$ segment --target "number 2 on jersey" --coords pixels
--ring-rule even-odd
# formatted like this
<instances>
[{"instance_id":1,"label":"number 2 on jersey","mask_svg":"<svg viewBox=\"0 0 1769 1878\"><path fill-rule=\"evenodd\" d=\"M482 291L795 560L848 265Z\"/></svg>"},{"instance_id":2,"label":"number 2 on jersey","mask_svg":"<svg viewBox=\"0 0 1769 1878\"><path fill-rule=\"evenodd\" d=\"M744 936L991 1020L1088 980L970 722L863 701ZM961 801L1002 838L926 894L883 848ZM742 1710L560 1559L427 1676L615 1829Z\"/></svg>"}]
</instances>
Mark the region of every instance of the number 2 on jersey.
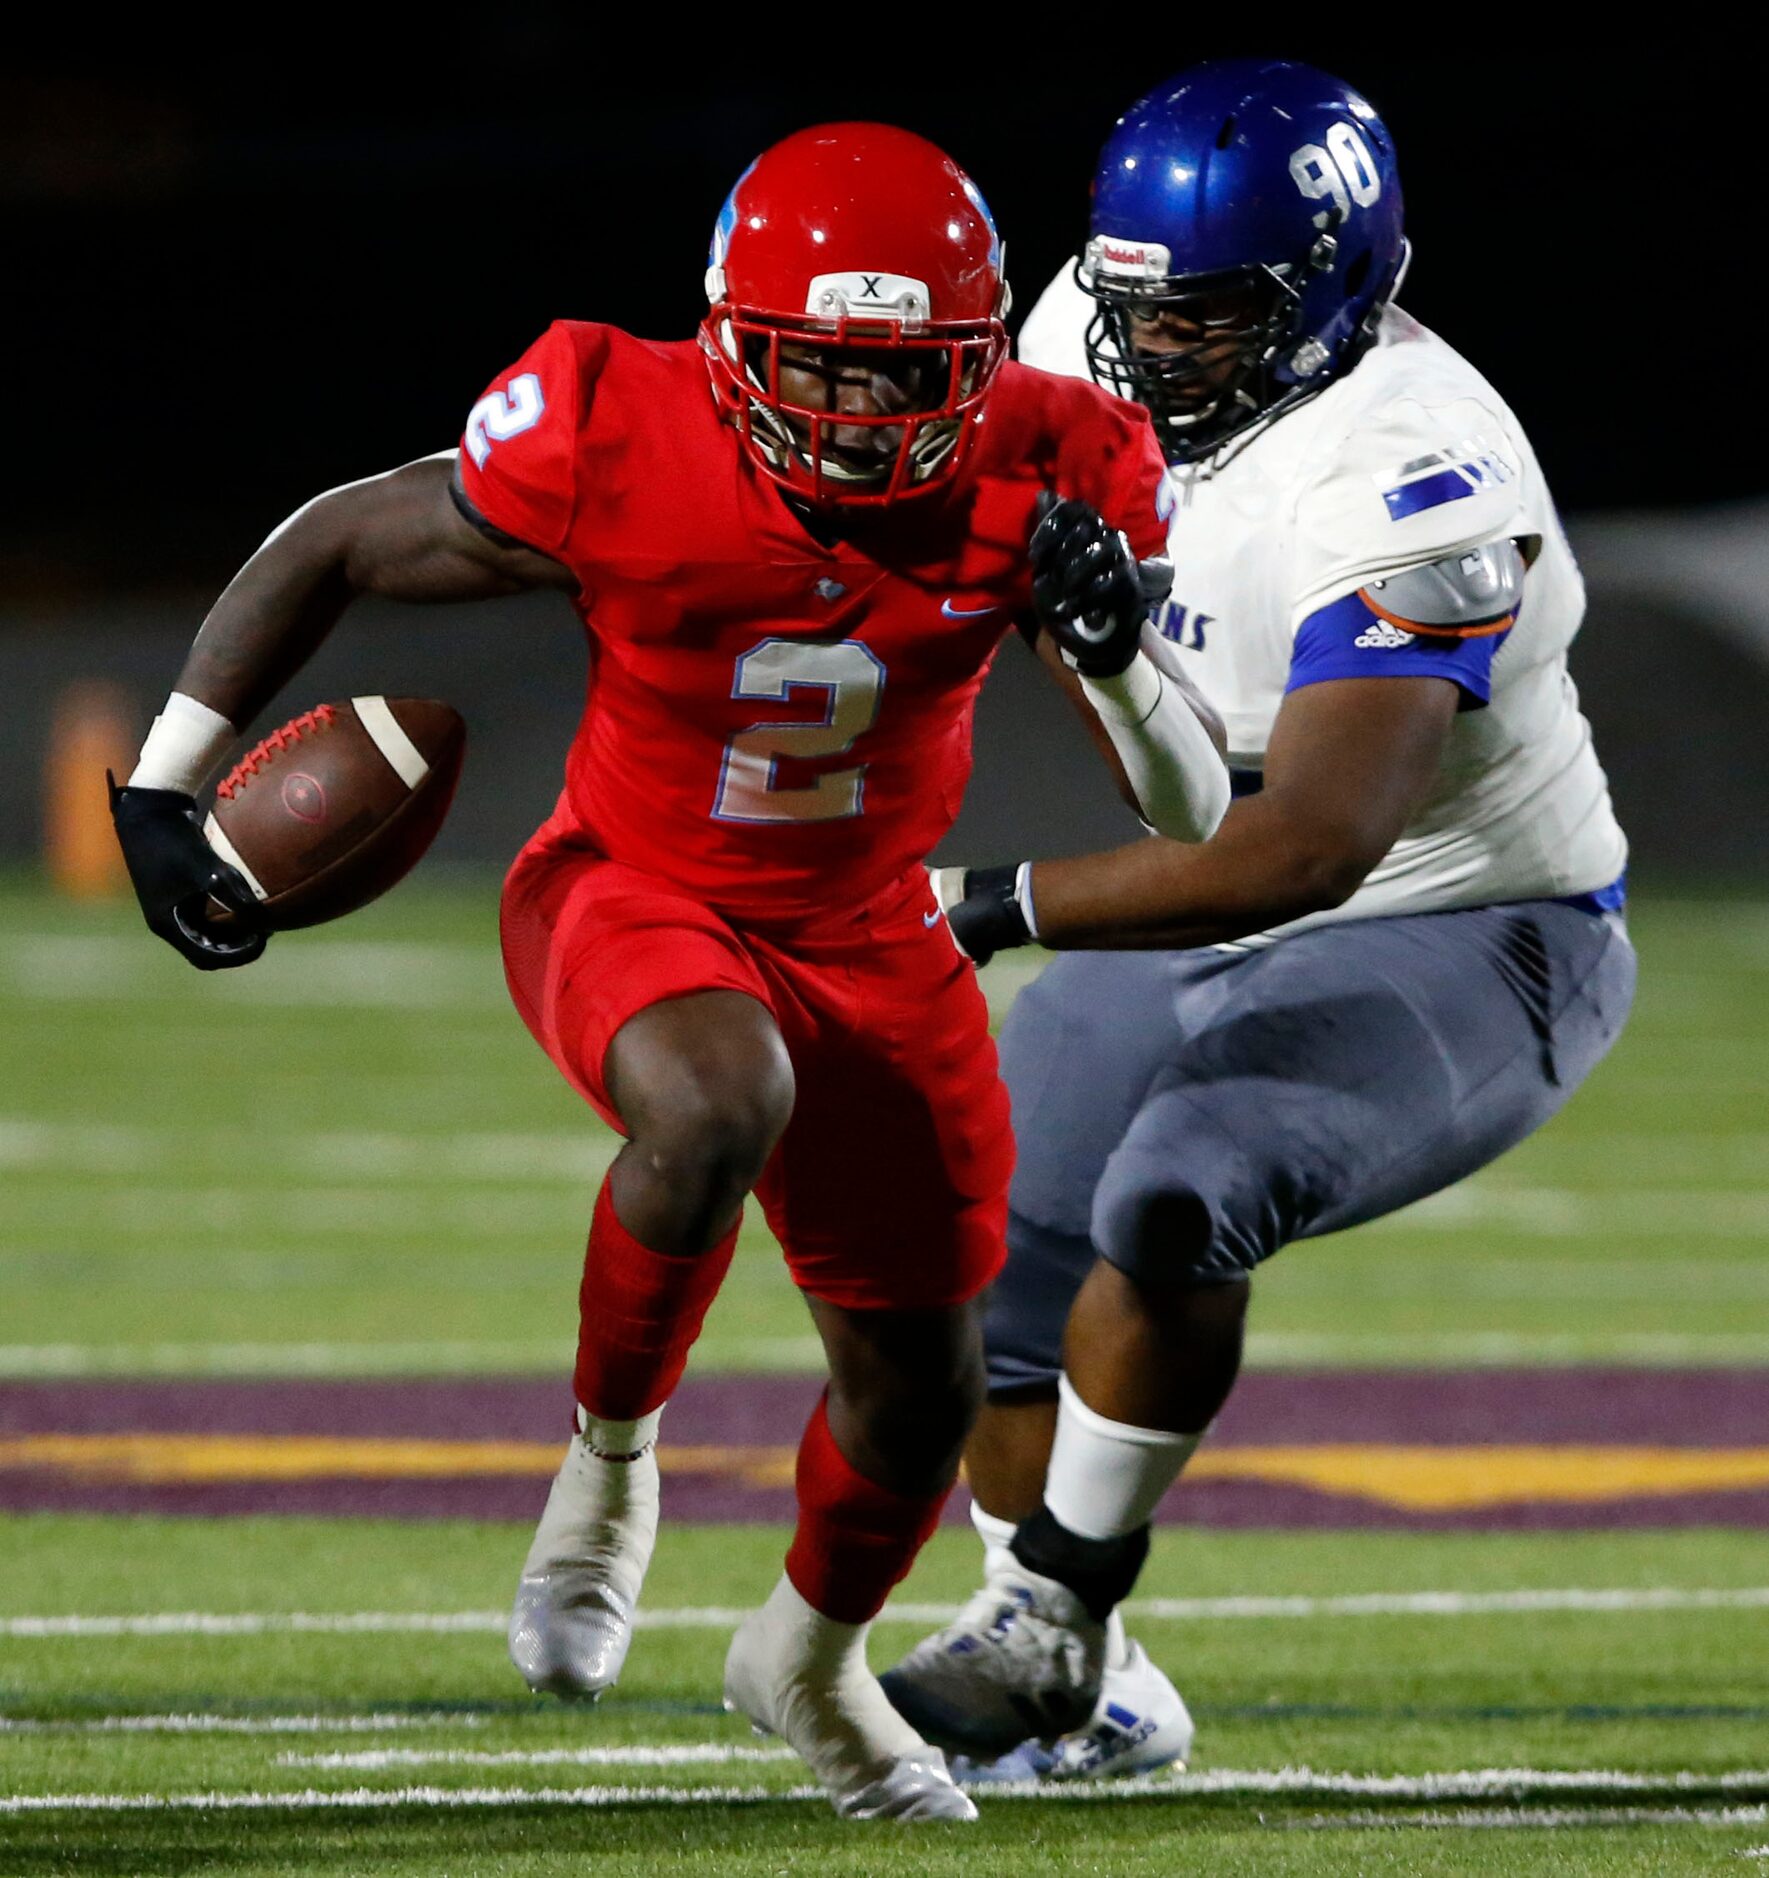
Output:
<instances>
[{"instance_id":1,"label":"number 2 on jersey","mask_svg":"<svg viewBox=\"0 0 1769 1878\"><path fill-rule=\"evenodd\" d=\"M756 723L735 735L726 744L713 814L716 819L749 822L808 822L850 818L863 813L864 765L828 772L804 787L777 788L775 780L780 759L808 759L841 754L876 721L887 673L872 650L854 639L833 644L767 638L736 661L733 699L786 701L801 688L819 688L827 694L822 718L809 721Z\"/></svg>"},{"instance_id":2,"label":"number 2 on jersey","mask_svg":"<svg viewBox=\"0 0 1769 1878\"><path fill-rule=\"evenodd\" d=\"M545 412L545 402L538 375L524 372L510 381L507 393L493 391L477 402L469 413L464 440L476 466L483 470L494 441L506 440L533 427Z\"/></svg>"}]
</instances>

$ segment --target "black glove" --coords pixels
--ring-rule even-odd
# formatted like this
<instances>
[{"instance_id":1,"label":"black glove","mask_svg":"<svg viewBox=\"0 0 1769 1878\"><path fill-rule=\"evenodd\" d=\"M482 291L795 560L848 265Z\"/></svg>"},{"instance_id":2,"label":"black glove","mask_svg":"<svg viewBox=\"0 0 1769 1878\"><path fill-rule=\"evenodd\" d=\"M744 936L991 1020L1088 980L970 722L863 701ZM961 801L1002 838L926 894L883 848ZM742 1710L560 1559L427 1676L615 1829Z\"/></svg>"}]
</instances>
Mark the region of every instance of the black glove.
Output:
<instances>
[{"instance_id":1,"label":"black glove","mask_svg":"<svg viewBox=\"0 0 1769 1878\"><path fill-rule=\"evenodd\" d=\"M1015 894L1018 866L1011 865L965 870L962 874L962 895L946 907L949 930L958 949L980 967L988 963L996 952L1030 943L1031 933L1025 916Z\"/></svg>"},{"instance_id":2,"label":"black glove","mask_svg":"<svg viewBox=\"0 0 1769 1878\"><path fill-rule=\"evenodd\" d=\"M263 953L268 939L258 902L237 870L220 860L205 839L194 799L180 792L118 785L107 771L112 816L130 876L149 928L202 971L250 964ZM211 899L234 916L226 925L214 924L207 905Z\"/></svg>"},{"instance_id":3,"label":"black glove","mask_svg":"<svg viewBox=\"0 0 1769 1878\"><path fill-rule=\"evenodd\" d=\"M1116 676L1128 667L1139 649L1142 626L1171 588L1172 568L1164 559L1138 563L1123 532L1110 527L1090 504L1043 491L1038 498L1030 549L1033 603L1040 623L1083 675L1096 678Z\"/></svg>"}]
</instances>

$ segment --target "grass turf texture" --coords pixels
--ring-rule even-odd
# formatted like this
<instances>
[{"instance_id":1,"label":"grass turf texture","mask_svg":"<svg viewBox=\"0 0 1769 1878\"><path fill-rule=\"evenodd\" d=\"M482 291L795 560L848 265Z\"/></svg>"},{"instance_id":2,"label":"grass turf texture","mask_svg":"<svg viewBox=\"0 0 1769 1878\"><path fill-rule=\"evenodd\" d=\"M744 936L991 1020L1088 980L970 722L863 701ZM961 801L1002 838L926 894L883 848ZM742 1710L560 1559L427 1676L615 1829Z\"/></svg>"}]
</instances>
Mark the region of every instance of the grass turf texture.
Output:
<instances>
[{"instance_id":1,"label":"grass turf texture","mask_svg":"<svg viewBox=\"0 0 1769 1878\"><path fill-rule=\"evenodd\" d=\"M493 885L426 879L338 928L281 939L251 972L202 978L142 933L132 907L68 908L21 881L0 890L0 1373L567 1369L582 1230L612 1142L541 1059L505 1002L495 955ZM1401 1775L1507 1766L1701 1778L1689 1789L1538 1791L1521 1798L1150 1792L1102 1806L984 1796L980 1826L904 1833L841 1826L820 1803L533 1805L477 1811L369 1800L348 1811L0 1814L0 1873L655 1873L763 1874L1633 1872L1769 1869L1740 1855L1769 1845L1769 1783L1713 1784L1769 1763L1769 1627L1758 1610L1631 1611L1137 1623L1197 1708L1200 1770L1282 1768ZM1760 1062L1769 1039L1769 908L1757 901L1643 901L1634 911L1644 979L1632 1030L1562 1118L1475 1183L1390 1221L1285 1255L1260 1280L1255 1362L1749 1362L1769 1358ZM647 1631L618 1694L589 1714L527 1700L491 1633L0 1638L0 1713L44 1723L169 1714L355 1721L353 1732L249 1735L0 1730L0 1797L486 1788L792 1788L802 1776L788 1761L676 1766L452 1761L321 1767L282 1757L364 1752L510 1754L750 1742L717 1708L722 1632ZM485 1610L503 1606L528 1535L512 1527L283 1520L183 1522L38 1517L0 1527L0 1607L12 1614L220 1611ZM1153 1596L1589 1586L1712 1588L1764 1582L1760 1535L1692 1532L1582 1535L1163 1534L1142 1593ZM704 1368L814 1363L802 1311L754 1214L696 1363ZM650 1607L758 1601L778 1570L780 1531L670 1529L646 1595ZM963 1532L940 1534L904 1594L938 1602L970 1588L976 1549ZM881 1666L916 1633L886 1622L873 1649ZM989 975L999 1009L1036 954ZM1652 1816L1757 1808L1729 1825Z\"/></svg>"},{"instance_id":2,"label":"grass turf texture","mask_svg":"<svg viewBox=\"0 0 1769 1878\"><path fill-rule=\"evenodd\" d=\"M417 883L338 927L278 938L264 962L245 972L199 976L142 931L132 906L70 907L19 879L0 889L0 1275L7 1301L0 1373L567 1369L582 1241L593 1191L617 1142L563 1084L507 1006L496 956L494 884ZM1261 1275L1250 1354L1256 1362L1750 1362L1769 1359L1769 1205L1761 1066L1769 1045L1769 907L1758 901L1644 900L1633 917L1644 969L1632 1028L1564 1115L1475 1181L1389 1220L1286 1255ZM814 1367L819 1353L756 1208L695 1360L699 1368ZM998 1013L1041 954L1011 957L987 976Z\"/></svg>"},{"instance_id":3,"label":"grass turf texture","mask_svg":"<svg viewBox=\"0 0 1769 1878\"><path fill-rule=\"evenodd\" d=\"M1754 1612L1637 1612L1133 1623L1192 1700L1201 1727L1195 1768L1401 1774L1511 1767L1700 1777L1687 1789L1532 1791L1521 1797L1440 1799L1348 1793L1135 1795L1102 1806L983 1795L980 1827L915 1831L842 1825L820 1802L500 1806L496 1811L364 1802L344 1812L0 1814L0 1873L530 1873L554 1871L891 1874L1256 1872L1657 1872L1746 1869L1738 1854L1769 1841L1769 1819L1680 1823L1638 1814L1762 1808L1769 1781L1721 1783L1769 1763L1769 1629ZM717 1711L723 1630L645 1631L618 1691L592 1712L527 1699L493 1634L0 1638L0 1707L9 1720L82 1723L123 1715L203 1714L256 1722L297 1715L359 1725L354 1732L247 1735L0 1731L0 1793L155 1795L410 1789L790 1789L803 1781L793 1762L666 1766L428 1760L427 1755L529 1755L627 1747L753 1747L748 1730ZM527 1535L513 1526L252 1519L218 1523L41 1517L9 1522L0 1615L169 1611L479 1611L503 1604ZM1667 1534L1521 1536L1164 1534L1141 1591L1148 1596L1580 1586L1720 1588L1762 1583L1762 1545L1754 1534ZM665 1532L646 1596L652 1607L757 1602L775 1577L785 1535L769 1528L674 1529ZM977 1556L968 1534L938 1536L904 1595L939 1602L969 1589ZM1476 1827L1475 1817L1545 1808L1564 1824ZM389 1765L315 1765L317 1757L389 1750L407 1758ZM872 1651L880 1666L917 1633L886 1621Z\"/></svg>"}]
</instances>

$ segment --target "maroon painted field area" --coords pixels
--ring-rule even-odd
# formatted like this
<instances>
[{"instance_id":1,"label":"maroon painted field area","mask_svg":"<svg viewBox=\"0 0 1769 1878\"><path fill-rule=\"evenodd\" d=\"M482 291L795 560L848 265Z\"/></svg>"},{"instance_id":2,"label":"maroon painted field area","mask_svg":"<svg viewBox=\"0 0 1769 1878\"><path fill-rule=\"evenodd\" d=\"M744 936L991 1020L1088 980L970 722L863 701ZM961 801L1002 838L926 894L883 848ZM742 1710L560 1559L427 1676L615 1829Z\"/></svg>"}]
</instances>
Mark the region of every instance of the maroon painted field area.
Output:
<instances>
[{"instance_id":1,"label":"maroon painted field area","mask_svg":"<svg viewBox=\"0 0 1769 1878\"><path fill-rule=\"evenodd\" d=\"M1709 1524L1769 1526L1769 1476L1757 1466L1769 1440L1769 1371L1578 1370L1267 1373L1246 1376L1205 1450L1215 1468L1308 1467L1312 1455L1338 1453L1329 1479L1213 1478L1203 1466L1162 1508L1163 1520L1217 1527L1575 1528ZM73 1510L213 1515L268 1513L533 1520L546 1494L547 1446L565 1440L572 1408L566 1387L544 1379L347 1380L0 1383L0 1511ZM666 1471L664 1513L675 1521L770 1521L790 1519L789 1454L820 1385L802 1376L724 1376L686 1382L664 1418ZM56 1462L55 1437L69 1450L109 1452L114 1437L153 1449L155 1438L192 1437L197 1450L234 1437L247 1445L221 1478L135 1478L90 1462ZM1593 1450L1661 1455L1657 1485L1593 1496L1582 1461ZM372 1456L351 1472L278 1475L278 1443L326 1437ZM1420 1450L1440 1450L1443 1475L1477 1483L1463 1505L1426 1505L1383 1486L1399 1452L1427 1486L1437 1458ZM481 1457L475 1471L450 1472L447 1455L418 1467L376 1443L528 1444L509 1465ZM1750 1478L1723 1486L1665 1484L1705 1456ZM254 1441L268 1458L254 1478ZM960 1494L947 1517L963 1517Z\"/></svg>"}]
</instances>

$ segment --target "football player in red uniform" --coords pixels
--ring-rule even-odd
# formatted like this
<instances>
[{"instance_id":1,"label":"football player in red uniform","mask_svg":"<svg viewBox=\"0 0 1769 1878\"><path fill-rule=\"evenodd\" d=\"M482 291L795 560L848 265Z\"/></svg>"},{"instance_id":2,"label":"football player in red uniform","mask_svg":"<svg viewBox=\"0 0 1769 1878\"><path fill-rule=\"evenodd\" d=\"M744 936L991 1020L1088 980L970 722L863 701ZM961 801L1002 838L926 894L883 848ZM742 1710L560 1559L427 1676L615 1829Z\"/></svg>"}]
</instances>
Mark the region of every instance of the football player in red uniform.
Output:
<instances>
[{"instance_id":1,"label":"football player in red uniform","mask_svg":"<svg viewBox=\"0 0 1769 1878\"><path fill-rule=\"evenodd\" d=\"M973 701L1004 630L1019 623L1069 690L1151 826L1197 840L1221 817L1228 783L1200 706L1144 642L1164 464L1145 415L1089 385L1007 364L1000 241L975 185L932 145L883 126L833 125L789 137L745 172L718 218L698 339L657 344L590 322L557 323L473 406L460 449L318 498L268 540L210 615L116 813L149 924L204 967L256 957L249 892L202 843L190 795L234 734L312 651L356 593L451 602L545 585L569 593L591 636L592 678L557 809L510 871L501 914L507 977L519 1013L566 1079L627 1139L594 1206L581 1297L577 1427L522 1575L509 1639L530 1686L593 1699L619 1675L657 1523L657 1421L731 1259L744 1197L755 1191L823 1336L832 1379L799 1451L797 1526L779 1586L730 1647L726 1700L797 1747L848 1816L972 1817L938 1754L890 1709L864 1661L864 1631L936 1522L982 1389L974 1299L1000 1266L1012 1141L981 991L947 931L922 863L955 814L967 774ZM1023 878L969 880L993 930L1036 931ZM219 927L201 909L212 891L239 916Z\"/></svg>"}]
</instances>

